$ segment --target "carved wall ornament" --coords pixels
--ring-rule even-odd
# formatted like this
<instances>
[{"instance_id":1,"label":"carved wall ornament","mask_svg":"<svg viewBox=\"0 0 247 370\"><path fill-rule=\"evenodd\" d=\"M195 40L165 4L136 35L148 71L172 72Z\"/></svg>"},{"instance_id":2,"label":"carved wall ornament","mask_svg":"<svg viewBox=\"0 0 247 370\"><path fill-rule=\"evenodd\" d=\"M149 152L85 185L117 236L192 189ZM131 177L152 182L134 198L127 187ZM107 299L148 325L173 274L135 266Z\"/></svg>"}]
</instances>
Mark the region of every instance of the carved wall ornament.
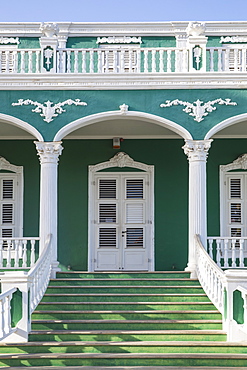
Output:
<instances>
[{"instance_id":1,"label":"carved wall ornament","mask_svg":"<svg viewBox=\"0 0 247 370\"><path fill-rule=\"evenodd\" d=\"M186 30L188 36L200 36L204 35L205 31L205 23L199 22L190 22Z\"/></svg>"},{"instance_id":2,"label":"carved wall ornament","mask_svg":"<svg viewBox=\"0 0 247 370\"><path fill-rule=\"evenodd\" d=\"M0 44L6 45L7 44L17 44L21 43L19 41L19 37L13 38L15 37L0 37Z\"/></svg>"},{"instance_id":3,"label":"carved wall ornament","mask_svg":"<svg viewBox=\"0 0 247 370\"><path fill-rule=\"evenodd\" d=\"M240 155L237 159L233 161L233 162L226 165L222 165L220 166L220 170L225 172L233 170L241 169L243 170L247 170L247 153Z\"/></svg>"},{"instance_id":4,"label":"carved wall ornament","mask_svg":"<svg viewBox=\"0 0 247 370\"><path fill-rule=\"evenodd\" d=\"M3 157L0 156L0 170L10 171L18 174L22 174L23 171L23 167L21 166L17 166L12 164Z\"/></svg>"},{"instance_id":5,"label":"carved wall ornament","mask_svg":"<svg viewBox=\"0 0 247 370\"><path fill-rule=\"evenodd\" d=\"M187 140L186 139L185 144L182 148L184 151L185 155L187 155L189 161L206 161L206 160L208 156L208 152L211 146L211 144L213 140L209 139L210 140Z\"/></svg>"},{"instance_id":6,"label":"carved wall ornament","mask_svg":"<svg viewBox=\"0 0 247 370\"><path fill-rule=\"evenodd\" d=\"M202 54L202 48L198 46L197 46L193 48L193 54L195 59L196 69L198 70L200 69L200 65Z\"/></svg>"},{"instance_id":7,"label":"carved wall ornament","mask_svg":"<svg viewBox=\"0 0 247 370\"><path fill-rule=\"evenodd\" d=\"M125 167L136 168L148 172L146 171L150 171L154 170L152 165L148 165L143 163L134 161L129 155L124 152L118 152L118 153L108 161L94 165L95 166L89 166L90 171L93 172L101 171L101 170L109 168L118 167L122 168Z\"/></svg>"},{"instance_id":8,"label":"carved wall ornament","mask_svg":"<svg viewBox=\"0 0 247 370\"><path fill-rule=\"evenodd\" d=\"M141 37L135 37L125 36L121 37L111 36L109 37L98 37L96 43L98 44L102 43L111 44L123 44L138 43L142 43Z\"/></svg>"},{"instance_id":9,"label":"carved wall ornament","mask_svg":"<svg viewBox=\"0 0 247 370\"><path fill-rule=\"evenodd\" d=\"M33 109L32 108L32 112L39 113L41 117L45 117L43 120L49 124L52 120L53 122L53 117L57 117L58 115L63 113L67 111L61 107L67 105L86 106L87 106L87 103L79 101L81 100L79 99L74 99L76 100L69 99L65 101L60 103L60 102L53 105L53 102L49 101L44 102L44 104L28 99L22 100L24 99L19 99L17 103L12 103L12 107L13 106L33 105L37 107Z\"/></svg>"},{"instance_id":10,"label":"carved wall ornament","mask_svg":"<svg viewBox=\"0 0 247 370\"><path fill-rule=\"evenodd\" d=\"M57 142L39 142L35 141L36 148L37 150L37 154L40 160L41 165L42 164L47 163L53 163L57 164L63 149L61 141Z\"/></svg>"},{"instance_id":11,"label":"carved wall ornament","mask_svg":"<svg viewBox=\"0 0 247 370\"><path fill-rule=\"evenodd\" d=\"M129 106L125 104L123 104L119 106L120 110L121 115L122 114L126 114L128 112Z\"/></svg>"},{"instance_id":12,"label":"carved wall ornament","mask_svg":"<svg viewBox=\"0 0 247 370\"><path fill-rule=\"evenodd\" d=\"M222 36L220 40L220 43L228 42L235 43L247 43L247 36L225 36L227 37Z\"/></svg>"},{"instance_id":13,"label":"carved wall ornament","mask_svg":"<svg viewBox=\"0 0 247 370\"><path fill-rule=\"evenodd\" d=\"M59 30L59 29L56 23L41 23L40 28L40 30L45 37L55 37L57 34Z\"/></svg>"},{"instance_id":14,"label":"carved wall ornament","mask_svg":"<svg viewBox=\"0 0 247 370\"><path fill-rule=\"evenodd\" d=\"M235 102L231 102L231 99L226 99L224 100L220 98L212 101L209 101L203 104L203 102L198 99L195 102L191 103L183 101L176 99L172 101L168 100L166 100L165 104L160 104L160 107L164 107L164 108L178 105L182 105L186 107L182 110L185 112L194 117L194 121L200 122L205 119L203 118L216 109L213 105L217 104L222 105L230 105L235 106L238 104Z\"/></svg>"}]
</instances>

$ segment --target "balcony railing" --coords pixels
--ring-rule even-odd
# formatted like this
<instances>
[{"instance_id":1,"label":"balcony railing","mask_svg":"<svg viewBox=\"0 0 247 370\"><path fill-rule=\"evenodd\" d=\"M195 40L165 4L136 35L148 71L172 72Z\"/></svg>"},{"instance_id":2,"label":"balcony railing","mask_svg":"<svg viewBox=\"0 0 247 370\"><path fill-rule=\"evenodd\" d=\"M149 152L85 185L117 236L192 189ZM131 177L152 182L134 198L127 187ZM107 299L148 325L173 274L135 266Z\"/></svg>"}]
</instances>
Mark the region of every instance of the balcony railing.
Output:
<instances>
[{"instance_id":1,"label":"balcony railing","mask_svg":"<svg viewBox=\"0 0 247 370\"><path fill-rule=\"evenodd\" d=\"M0 73L7 74L36 74L40 73L91 74L113 74L136 73L144 74L159 73L171 73L210 72L247 72L247 57L246 48L235 48L211 47L206 49L206 60L202 61L195 59L193 52L185 48L170 48L135 48L113 49L60 49L53 53L47 54L41 49L28 49L0 50Z\"/></svg>"}]
</instances>

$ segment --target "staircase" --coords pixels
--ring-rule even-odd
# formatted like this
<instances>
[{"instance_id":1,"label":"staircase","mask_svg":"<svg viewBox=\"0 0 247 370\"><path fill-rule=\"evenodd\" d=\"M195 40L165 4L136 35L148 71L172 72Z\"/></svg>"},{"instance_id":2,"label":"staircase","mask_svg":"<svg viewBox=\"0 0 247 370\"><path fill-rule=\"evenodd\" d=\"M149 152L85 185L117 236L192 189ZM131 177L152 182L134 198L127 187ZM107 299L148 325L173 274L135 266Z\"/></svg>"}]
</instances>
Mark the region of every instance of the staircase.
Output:
<instances>
[{"instance_id":1,"label":"staircase","mask_svg":"<svg viewBox=\"0 0 247 370\"><path fill-rule=\"evenodd\" d=\"M61 272L51 281L43 299L32 316L32 330L29 343L0 346L0 367L31 368L54 369L60 366L92 370L101 369L162 369L197 369L220 368L225 369L247 367L247 344L226 343L226 334L222 331L221 315L210 302L197 280L189 279L189 274L184 272L128 273L103 273Z\"/></svg>"}]
</instances>

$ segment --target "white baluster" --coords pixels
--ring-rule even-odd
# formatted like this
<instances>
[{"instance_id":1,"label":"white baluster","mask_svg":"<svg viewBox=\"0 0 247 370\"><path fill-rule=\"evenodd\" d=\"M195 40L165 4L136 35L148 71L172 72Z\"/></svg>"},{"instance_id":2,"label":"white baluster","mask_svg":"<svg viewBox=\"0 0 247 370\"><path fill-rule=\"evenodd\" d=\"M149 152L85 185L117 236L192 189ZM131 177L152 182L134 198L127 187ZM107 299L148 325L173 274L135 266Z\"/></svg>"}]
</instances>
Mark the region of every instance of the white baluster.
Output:
<instances>
[{"instance_id":1,"label":"white baluster","mask_svg":"<svg viewBox=\"0 0 247 370\"><path fill-rule=\"evenodd\" d=\"M242 51L242 69L240 69L244 72L246 72L246 48L243 48Z\"/></svg>"},{"instance_id":2,"label":"white baluster","mask_svg":"<svg viewBox=\"0 0 247 370\"><path fill-rule=\"evenodd\" d=\"M74 53L74 73L78 73L78 50L75 50Z\"/></svg>"},{"instance_id":3,"label":"white baluster","mask_svg":"<svg viewBox=\"0 0 247 370\"><path fill-rule=\"evenodd\" d=\"M125 50L123 49L124 50L120 50L120 73L124 73L125 71Z\"/></svg>"},{"instance_id":4,"label":"white baluster","mask_svg":"<svg viewBox=\"0 0 247 370\"><path fill-rule=\"evenodd\" d=\"M147 73L148 71L148 50L144 50L144 73Z\"/></svg>"},{"instance_id":5,"label":"white baluster","mask_svg":"<svg viewBox=\"0 0 247 370\"><path fill-rule=\"evenodd\" d=\"M97 73L101 73L103 72L102 69L102 52L99 48L97 51L98 61L98 68Z\"/></svg>"},{"instance_id":6,"label":"white baluster","mask_svg":"<svg viewBox=\"0 0 247 370\"><path fill-rule=\"evenodd\" d=\"M4 312L4 306L5 298L2 298L0 301L0 310L1 314L0 323L0 338L4 336L5 321Z\"/></svg>"},{"instance_id":7,"label":"white baluster","mask_svg":"<svg viewBox=\"0 0 247 370\"><path fill-rule=\"evenodd\" d=\"M225 71L229 71L229 61L230 53L230 49L228 49L230 48L226 49L225 54Z\"/></svg>"},{"instance_id":8,"label":"white baluster","mask_svg":"<svg viewBox=\"0 0 247 370\"><path fill-rule=\"evenodd\" d=\"M25 73L25 52L23 49L21 52L21 66L20 70L21 68L20 72L22 73Z\"/></svg>"},{"instance_id":9,"label":"white baluster","mask_svg":"<svg viewBox=\"0 0 247 370\"><path fill-rule=\"evenodd\" d=\"M167 72L171 72L171 49L168 49L167 54Z\"/></svg>"},{"instance_id":10,"label":"white baluster","mask_svg":"<svg viewBox=\"0 0 247 370\"><path fill-rule=\"evenodd\" d=\"M133 52L130 48L129 53L129 72L133 72L133 65L132 61L133 57Z\"/></svg>"},{"instance_id":11,"label":"white baluster","mask_svg":"<svg viewBox=\"0 0 247 370\"><path fill-rule=\"evenodd\" d=\"M213 260L213 239L211 238L208 239L209 247L209 255Z\"/></svg>"},{"instance_id":12,"label":"white baluster","mask_svg":"<svg viewBox=\"0 0 247 370\"><path fill-rule=\"evenodd\" d=\"M109 52L107 49L105 52L105 73L109 73Z\"/></svg>"},{"instance_id":13,"label":"white baluster","mask_svg":"<svg viewBox=\"0 0 247 370\"><path fill-rule=\"evenodd\" d=\"M231 248L232 246L231 252L232 250L232 266L230 267L236 267L236 251L235 247L236 243L236 239L232 239Z\"/></svg>"},{"instance_id":14,"label":"white baluster","mask_svg":"<svg viewBox=\"0 0 247 370\"><path fill-rule=\"evenodd\" d=\"M210 48L210 72L214 72L214 48Z\"/></svg>"},{"instance_id":15,"label":"white baluster","mask_svg":"<svg viewBox=\"0 0 247 370\"><path fill-rule=\"evenodd\" d=\"M188 52L185 48L183 51L183 64L182 71L184 72L188 72Z\"/></svg>"},{"instance_id":16,"label":"white baluster","mask_svg":"<svg viewBox=\"0 0 247 370\"><path fill-rule=\"evenodd\" d=\"M67 73L71 73L71 51L69 50L67 50Z\"/></svg>"},{"instance_id":17,"label":"white baluster","mask_svg":"<svg viewBox=\"0 0 247 370\"><path fill-rule=\"evenodd\" d=\"M2 73L2 55L3 55L2 51L0 51L0 73Z\"/></svg>"},{"instance_id":18,"label":"white baluster","mask_svg":"<svg viewBox=\"0 0 247 370\"><path fill-rule=\"evenodd\" d=\"M216 262L219 267L221 267L221 241L220 239L216 239Z\"/></svg>"},{"instance_id":19,"label":"white baluster","mask_svg":"<svg viewBox=\"0 0 247 370\"><path fill-rule=\"evenodd\" d=\"M94 51L92 50L91 49L89 53L90 57L90 64L89 69L90 67L90 73L94 73Z\"/></svg>"},{"instance_id":20,"label":"white baluster","mask_svg":"<svg viewBox=\"0 0 247 370\"><path fill-rule=\"evenodd\" d=\"M6 266L7 268L11 267L11 239L8 239L7 242L7 261Z\"/></svg>"},{"instance_id":21,"label":"white baluster","mask_svg":"<svg viewBox=\"0 0 247 370\"><path fill-rule=\"evenodd\" d=\"M35 263L35 241L33 238L31 241L31 258L30 256L31 268Z\"/></svg>"},{"instance_id":22,"label":"white baluster","mask_svg":"<svg viewBox=\"0 0 247 370\"><path fill-rule=\"evenodd\" d=\"M175 72L180 72L180 68L181 66L179 58L179 50L176 49L175 52Z\"/></svg>"},{"instance_id":23,"label":"white baluster","mask_svg":"<svg viewBox=\"0 0 247 370\"><path fill-rule=\"evenodd\" d=\"M82 73L86 73L86 52L84 49L82 52Z\"/></svg>"},{"instance_id":24,"label":"white baluster","mask_svg":"<svg viewBox=\"0 0 247 370\"><path fill-rule=\"evenodd\" d=\"M152 57L152 73L155 73L156 71L156 53L155 49L152 49L151 55Z\"/></svg>"},{"instance_id":25,"label":"white baluster","mask_svg":"<svg viewBox=\"0 0 247 370\"><path fill-rule=\"evenodd\" d=\"M40 51L36 51L35 54L36 63L35 68L35 73L39 73L40 71L40 61L41 55Z\"/></svg>"},{"instance_id":26,"label":"white baluster","mask_svg":"<svg viewBox=\"0 0 247 370\"><path fill-rule=\"evenodd\" d=\"M14 252L14 266L15 268L19 267L19 240L15 240L14 242L13 240Z\"/></svg>"},{"instance_id":27,"label":"white baluster","mask_svg":"<svg viewBox=\"0 0 247 370\"><path fill-rule=\"evenodd\" d=\"M164 71L164 50L159 50L159 72L163 73Z\"/></svg>"},{"instance_id":28,"label":"white baluster","mask_svg":"<svg viewBox=\"0 0 247 370\"><path fill-rule=\"evenodd\" d=\"M221 72L222 70L222 49L219 49L218 52L218 72Z\"/></svg>"},{"instance_id":29,"label":"white baluster","mask_svg":"<svg viewBox=\"0 0 247 370\"><path fill-rule=\"evenodd\" d=\"M23 254L22 259L23 257L23 262L22 267L25 267L23 268L27 267L27 240L23 240Z\"/></svg>"},{"instance_id":30,"label":"white baluster","mask_svg":"<svg viewBox=\"0 0 247 370\"><path fill-rule=\"evenodd\" d=\"M33 71L33 65L32 61L33 55L32 51L28 51L28 73L32 73Z\"/></svg>"},{"instance_id":31,"label":"white baluster","mask_svg":"<svg viewBox=\"0 0 247 370\"><path fill-rule=\"evenodd\" d=\"M18 55L16 49L13 53L13 73L17 73L18 71Z\"/></svg>"},{"instance_id":32,"label":"white baluster","mask_svg":"<svg viewBox=\"0 0 247 370\"><path fill-rule=\"evenodd\" d=\"M0 268L4 267L3 266L3 240L0 240Z\"/></svg>"},{"instance_id":33,"label":"white baluster","mask_svg":"<svg viewBox=\"0 0 247 370\"><path fill-rule=\"evenodd\" d=\"M5 52L6 58L6 65L5 70L6 68L6 73L9 73L9 59L10 55L9 51L7 51Z\"/></svg>"},{"instance_id":34,"label":"white baluster","mask_svg":"<svg viewBox=\"0 0 247 370\"><path fill-rule=\"evenodd\" d=\"M7 296L5 300L5 307L4 311L5 321L5 328L4 330L6 334L10 332L11 326L11 318L10 309L11 311L10 301L12 297L12 293L11 295Z\"/></svg>"},{"instance_id":35,"label":"white baluster","mask_svg":"<svg viewBox=\"0 0 247 370\"><path fill-rule=\"evenodd\" d=\"M115 50L113 52L113 72L115 73L119 72L117 70L117 66L118 52L119 51Z\"/></svg>"},{"instance_id":36,"label":"white baluster","mask_svg":"<svg viewBox=\"0 0 247 370\"><path fill-rule=\"evenodd\" d=\"M139 73L140 73L141 67L141 51L138 49L137 48L136 54L137 58L136 62L137 62L136 68L136 72Z\"/></svg>"},{"instance_id":37,"label":"white baluster","mask_svg":"<svg viewBox=\"0 0 247 370\"><path fill-rule=\"evenodd\" d=\"M240 245L239 260L239 267L244 267L244 240L242 239L239 240Z\"/></svg>"},{"instance_id":38,"label":"white baluster","mask_svg":"<svg viewBox=\"0 0 247 370\"><path fill-rule=\"evenodd\" d=\"M238 49L234 49L234 71L238 71L238 51L239 53Z\"/></svg>"},{"instance_id":39,"label":"white baluster","mask_svg":"<svg viewBox=\"0 0 247 370\"><path fill-rule=\"evenodd\" d=\"M224 242L224 267L229 267L228 258L228 239L225 239Z\"/></svg>"}]
</instances>

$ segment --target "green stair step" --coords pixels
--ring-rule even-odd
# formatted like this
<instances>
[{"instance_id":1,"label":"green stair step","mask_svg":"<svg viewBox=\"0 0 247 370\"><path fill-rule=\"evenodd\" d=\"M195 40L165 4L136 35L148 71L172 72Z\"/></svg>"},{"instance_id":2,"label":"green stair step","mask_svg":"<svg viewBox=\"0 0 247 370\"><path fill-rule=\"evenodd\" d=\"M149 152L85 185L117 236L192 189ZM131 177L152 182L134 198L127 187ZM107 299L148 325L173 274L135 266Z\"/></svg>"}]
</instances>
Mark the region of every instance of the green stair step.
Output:
<instances>
[{"instance_id":1,"label":"green stair step","mask_svg":"<svg viewBox=\"0 0 247 370\"><path fill-rule=\"evenodd\" d=\"M158 341L222 341L226 340L226 333L221 330L146 330L142 331L138 330L104 330L103 332L100 330L49 330L35 330L33 329L28 337L30 341L71 341L78 341L76 340L88 341Z\"/></svg>"},{"instance_id":2,"label":"green stair step","mask_svg":"<svg viewBox=\"0 0 247 370\"><path fill-rule=\"evenodd\" d=\"M201 285L197 279L181 278L137 278L133 279L129 278L116 279L112 278L90 279L86 278L64 278L62 279L50 279L50 286L56 285L54 286L61 285L88 285L92 286L97 285L125 286L133 286L137 285L142 286L156 286L175 285L184 286L197 285Z\"/></svg>"},{"instance_id":3,"label":"green stair step","mask_svg":"<svg viewBox=\"0 0 247 370\"><path fill-rule=\"evenodd\" d=\"M224 366L247 366L247 354L216 354L206 353L202 354L196 353L182 353L178 354L170 353L140 353L136 354L130 353L89 353L38 353L34 354L0 354L0 366L19 366L20 364L28 366L33 365L37 365L74 366L86 365L90 366L121 366L125 365L129 366L136 365L137 361L139 366L193 366L220 366L224 363Z\"/></svg>"},{"instance_id":4,"label":"green stair step","mask_svg":"<svg viewBox=\"0 0 247 370\"><path fill-rule=\"evenodd\" d=\"M62 272L58 272L56 275L57 279L69 278L71 277L75 278L79 278L92 279L92 280L102 278L118 278L116 279L129 278L133 279L140 278L145 278L149 279L154 278L190 278L190 273L183 271L174 271L152 272L97 272L91 272L93 273L82 271L66 271Z\"/></svg>"},{"instance_id":5,"label":"green stair step","mask_svg":"<svg viewBox=\"0 0 247 370\"><path fill-rule=\"evenodd\" d=\"M192 310L203 311L207 310L209 311L214 309L213 303L209 302L200 302L196 303L192 302L171 302L167 303L159 302L111 302L113 303L105 302L68 302L64 300L63 302L42 302L38 305L37 309L38 311L43 310L89 310L87 311L94 310L92 311L101 310L107 311L120 310L126 311L135 310L145 311L152 310L176 310L181 311Z\"/></svg>"},{"instance_id":6,"label":"green stair step","mask_svg":"<svg viewBox=\"0 0 247 370\"><path fill-rule=\"evenodd\" d=\"M68 352L75 353L126 353L196 353L218 353L219 351L222 353L247 353L247 349L246 345L233 343L219 342L215 343L211 342L175 342L153 341L118 342L114 341L107 342L103 341L91 341L87 342L83 341L77 341L69 342L63 341L65 342L33 342L9 345L0 345L0 353L39 353L64 353Z\"/></svg>"},{"instance_id":7,"label":"green stair step","mask_svg":"<svg viewBox=\"0 0 247 370\"><path fill-rule=\"evenodd\" d=\"M96 293L92 294L92 293L62 293L47 293L43 296L42 302L51 300L56 301L62 301L62 302L70 300L81 302L99 302L97 301L106 302L115 302L113 301L125 302L126 300L130 303L131 302L146 302L147 300L150 302L187 302L194 301L192 302L203 301L211 303L205 293L179 293L171 294L158 293L142 294L128 293L124 294L118 293L104 293L106 294Z\"/></svg>"},{"instance_id":8,"label":"green stair step","mask_svg":"<svg viewBox=\"0 0 247 370\"><path fill-rule=\"evenodd\" d=\"M53 318L60 319L67 319L71 318L89 320L100 320L98 319L107 320L145 320L150 319L154 320L169 319L179 320L182 314L183 320L192 319L202 320L200 319L221 320L221 315L218 311L214 310L213 311L207 310L195 311L197 310L178 311L174 311L170 310L162 311L158 310L154 311L109 311L111 312L103 311L87 311L71 310L59 311L61 310L40 311L36 310L32 316L32 320L41 319L49 319Z\"/></svg>"}]
</instances>

